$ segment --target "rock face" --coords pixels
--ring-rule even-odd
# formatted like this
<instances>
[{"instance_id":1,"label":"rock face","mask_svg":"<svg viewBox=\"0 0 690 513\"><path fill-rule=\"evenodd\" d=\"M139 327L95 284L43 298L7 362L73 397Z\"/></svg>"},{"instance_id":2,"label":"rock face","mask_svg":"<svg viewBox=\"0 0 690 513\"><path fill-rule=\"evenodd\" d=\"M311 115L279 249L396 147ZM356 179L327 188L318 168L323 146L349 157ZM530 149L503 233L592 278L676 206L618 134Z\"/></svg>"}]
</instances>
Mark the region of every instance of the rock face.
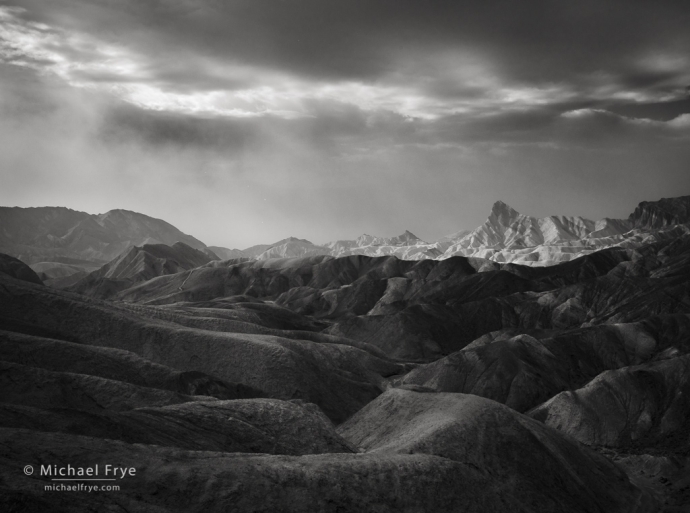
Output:
<instances>
[{"instance_id":1,"label":"rock face","mask_svg":"<svg viewBox=\"0 0 690 513\"><path fill-rule=\"evenodd\" d=\"M690 196L684 196L675 198L664 198L655 202L641 202L628 219L629 223L636 227L653 229L657 229L690 222Z\"/></svg>"}]
</instances>

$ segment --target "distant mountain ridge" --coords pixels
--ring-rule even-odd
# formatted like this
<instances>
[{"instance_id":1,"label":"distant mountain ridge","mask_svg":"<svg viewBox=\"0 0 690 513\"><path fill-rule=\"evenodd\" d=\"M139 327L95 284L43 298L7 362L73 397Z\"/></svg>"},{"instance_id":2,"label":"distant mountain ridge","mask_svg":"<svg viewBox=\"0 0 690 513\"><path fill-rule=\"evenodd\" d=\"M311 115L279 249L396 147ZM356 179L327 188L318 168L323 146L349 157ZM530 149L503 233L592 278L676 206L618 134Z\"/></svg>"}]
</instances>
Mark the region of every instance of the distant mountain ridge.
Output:
<instances>
[{"instance_id":1,"label":"distant mountain ridge","mask_svg":"<svg viewBox=\"0 0 690 513\"><path fill-rule=\"evenodd\" d=\"M34 267L37 272L42 273L44 279L60 279L82 271L91 271L116 258L131 247L152 244L172 245L181 242L192 248L204 251L207 246L197 239L182 232L168 222L138 213L120 209L94 215L61 207L38 207L34 208L0 207L0 252L11 255Z\"/></svg>"},{"instance_id":2,"label":"distant mountain ridge","mask_svg":"<svg viewBox=\"0 0 690 513\"><path fill-rule=\"evenodd\" d=\"M629 247L677 236L690 230L690 196L641 203L627 219L606 218L595 221L579 216L552 216L538 218L521 214L502 201L495 202L485 223L473 230L462 230L433 242L425 242L407 230L397 237L380 237L364 234L353 240L339 240L317 245L305 240L292 237L273 244L254 246L245 250L227 250L223 253L223 248L213 248L223 259L246 258L261 260L275 258L292 258L322 255L337 257L354 255L377 256L394 256L406 260L443 259L455 256L473 256L501 263L519 263L525 265L549 265L570 260L609 247Z\"/></svg>"},{"instance_id":3,"label":"distant mountain ridge","mask_svg":"<svg viewBox=\"0 0 690 513\"><path fill-rule=\"evenodd\" d=\"M308 240L291 237L284 239L273 244L257 245L244 250L223 248L214 246L209 248L224 259L246 258L260 260L279 258L294 258L323 255L337 257L353 255L384 256L395 256L402 259L415 260L430 258L436 258L442 255L441 244L424 242L411 232L406 230L403 234L393 237L380 237L364 234L353 240L338 240L319 245L314 244Z\"/></svg>"},{"instance_id":4,"label":"distant mountain ridge","mask_svg":"<svg viewBox=\"0 0 690 513\"><path fill-rule=\"evenodd\" d=\"M377 256L393 256L405 260L444 259L454 256L472 256L500 263L517 263L527 265L549 265L570 260L609 247L633 247L690 232L690 196L641 202L627 219L606 218L594 221L578 216L551 216L540 218L523 215L502 201L495 202L485 223L473 230L462 230L433 242L425 242L409 231L394 237L381 237L364 234L353 240L338 240L319 245L304 239L289 237L271 244L260 244L241 250L216 246L210 247L162 220L126 210L112 210L104 214L93 215L60 207L19 208L0 207L0 251L18 258L31 266L46 283L69 287L104 264L120 258L132 248L160 244L171 246L178 242L205 253L210 260L298 258L323 255L338 257L354 255Z\"/></svg>"},{"instance_id":5,"label":"distant mountain ridge","mask_svg":"<svg viewBox=\"0 0 690 513\"><path fill-rule=\"evenodd\" d=\"M500 200L494 204L490 215L484 224L453 242L445 251L441 259L458 255L484 258L498 262L511 262L529 265L549 265L569 260L609 247L629 247L673 237L690 232L690 196L674 198L665 198L655 202L642 202L628 219L617 219L605 218L596 222L579 216L553 216L538 218L522 215Z\"/></svg>"},{"instance_id":6,"label":"distant mountain ridge","mask_svg":"<svg viewBox=\"0 0 690 513\"><path fill-rule=\"evenodd\" d=\"M69 260L82 261L106 262L117 256L128 246L160 243L169 245L179 241L197 249L203 249L207 246L197 239L184 233L165 221L127 210L118 209L94 215L61 207L38 207L34 208L0 207L0 250L10 254L18 253L18 258L29 264L45 261L47 257L60 258L68 264Z\"/></svg>"}]
</instances>

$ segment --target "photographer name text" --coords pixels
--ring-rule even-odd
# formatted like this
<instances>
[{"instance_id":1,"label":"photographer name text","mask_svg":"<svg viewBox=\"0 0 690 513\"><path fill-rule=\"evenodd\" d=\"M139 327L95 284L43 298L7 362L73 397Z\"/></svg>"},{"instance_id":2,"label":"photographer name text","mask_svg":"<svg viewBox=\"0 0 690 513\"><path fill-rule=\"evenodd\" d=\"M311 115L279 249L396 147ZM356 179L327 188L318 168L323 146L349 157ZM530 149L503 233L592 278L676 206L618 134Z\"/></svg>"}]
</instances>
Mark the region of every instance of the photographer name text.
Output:
<instances>
[{"instance_id":1,"label":"photographer name text","mask_svg":"<svg viewBox=\"0 0 690 513\"><path fill-rule=\"evenodd\" d=\"M121 467L109 464L102 465L97 463L92 466L81 466L75 467L69 464L65 466L51 465L40 465L40 476L50 477L54 479L61 478L91 478L116 479L122 479L126 477L132 477L136 475L136 468L132 467Z\"/></svg>"}]
</instances>

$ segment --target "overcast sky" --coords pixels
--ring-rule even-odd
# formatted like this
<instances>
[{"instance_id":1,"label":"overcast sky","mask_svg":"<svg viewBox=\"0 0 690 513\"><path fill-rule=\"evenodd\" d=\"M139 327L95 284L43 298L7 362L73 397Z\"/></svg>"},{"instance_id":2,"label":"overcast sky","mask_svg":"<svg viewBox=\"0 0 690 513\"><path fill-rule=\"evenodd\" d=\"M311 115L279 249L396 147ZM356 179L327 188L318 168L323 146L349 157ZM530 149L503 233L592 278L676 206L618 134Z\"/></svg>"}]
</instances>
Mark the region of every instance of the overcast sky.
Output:
<instances>
[{"instance_id":1,"label":"overcast sky","mask_svg":"<svg viewBox=\"0 0 690 513\"><path fill-rule=\"evenodd\" d=\"M0 3L0 206L64 206L97 214L119 207L161 218L210 245L241 248L297 235L317 243L356 237L362 233L391 237L408 229L427 241L484 222L494 201L502 200L528 216L579 215L591 218L626 217L640 201L690 194L690 9L686 0L481 1L333 0L28 0Z\"/></svg>"}]
</instances>

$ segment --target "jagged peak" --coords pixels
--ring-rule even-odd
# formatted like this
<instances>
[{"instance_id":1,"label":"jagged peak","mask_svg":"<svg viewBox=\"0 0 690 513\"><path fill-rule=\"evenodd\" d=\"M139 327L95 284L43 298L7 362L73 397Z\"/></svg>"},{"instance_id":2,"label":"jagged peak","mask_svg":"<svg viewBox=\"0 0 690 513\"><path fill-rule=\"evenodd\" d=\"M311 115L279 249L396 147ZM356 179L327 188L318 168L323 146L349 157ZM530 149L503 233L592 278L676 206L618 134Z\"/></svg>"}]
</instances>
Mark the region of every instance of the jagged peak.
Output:
<instances>
[{"instance_id":1,"label":"jagged peak","mask_svg":"<svg viewBox=\"0 0 690 513\"><path fill-rule=\"evenodd\" d=\"M497 200L493 205L492 208L492 212L513 212L517 214L519 214L519 212L518 212L509 205L501 200Z\"/></svg>"},{"instance_id":2,"label":"jagged peak","mask_svg":"<svg viewBox=\"0 0 690 513\"><path fill-rule=\"evenodd\" d=\"M498 200L493 204L489 220L496 221L505 226L507 226L520 216L520 213L501 200Z\"/></svg>"},{"instance_id":3,"label":"jagged peak","mask_svg":"<svg viewBox=\"0 0 690 513\"><path fill-rule=\"evenodd\" d=\"M404 230L406 231L401 235L397 237L399 238L403 238L404 237L409 239L410 238L419 239L417 236L408 230Z\"/></svg>"}]
</instances>

